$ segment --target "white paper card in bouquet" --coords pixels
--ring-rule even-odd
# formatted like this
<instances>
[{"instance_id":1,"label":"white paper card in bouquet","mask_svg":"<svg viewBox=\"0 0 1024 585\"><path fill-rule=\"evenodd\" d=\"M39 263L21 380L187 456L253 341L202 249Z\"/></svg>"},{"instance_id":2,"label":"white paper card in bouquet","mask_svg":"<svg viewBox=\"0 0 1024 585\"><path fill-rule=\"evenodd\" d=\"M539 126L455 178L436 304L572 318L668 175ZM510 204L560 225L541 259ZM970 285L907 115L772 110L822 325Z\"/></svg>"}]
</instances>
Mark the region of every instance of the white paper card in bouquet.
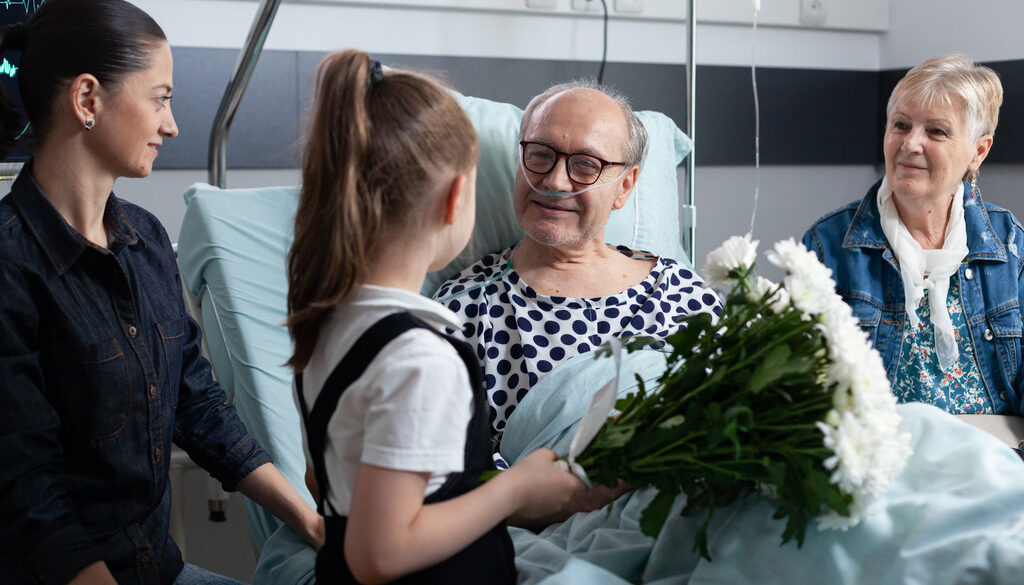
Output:
<instances>
[{"instance_id":1,"label":"white paper card in bouquet","mask_svg":"<svg viewBox=\"0 0 1024 585\"><path fill-rule=\"evenodd\" d=\"M567 460L560 460L556 462L560 467L570 470L576 475L590 488L591 484L584 469L574 460L579 456L595 437L613 409L616 399L620 375L622 346L618 339L613 338L607 342L615 364L615 376L610 380L594 394L589 403L587 409L578 425L576 432L570 444Z\"/></svg>"}]
</instances>

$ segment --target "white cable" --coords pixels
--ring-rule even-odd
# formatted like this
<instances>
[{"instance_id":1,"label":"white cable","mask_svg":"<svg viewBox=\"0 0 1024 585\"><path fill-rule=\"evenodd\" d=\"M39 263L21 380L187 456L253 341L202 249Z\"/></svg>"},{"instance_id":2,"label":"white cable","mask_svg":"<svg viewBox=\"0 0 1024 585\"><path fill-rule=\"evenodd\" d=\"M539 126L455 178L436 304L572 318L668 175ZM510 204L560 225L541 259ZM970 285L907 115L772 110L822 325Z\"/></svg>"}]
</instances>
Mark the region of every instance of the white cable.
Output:
<instances>
[{"instance_id":1,"label":"white cable","mask_svg":"<svg viewBox=\"0 0 1024 585\"><path fill-rule=\"evenodd\" d=\"M759 104L756 73L756 38L758 15L760 8L760 0L754 0L754 7L752 37L751 42L751 75L755 114L755 179L754 200L749 233L753 235L759 197L760 175L760 121Z\"/></svg>"},{"instance_id":2,"label":"white cable","mask_svg":"<svg viewBox=\"0 0 1024 585\"><path fill-rule=\"evenodd\" d=\"M630 248L636 250L637 249L640 225L640 211L639 192L638 185L635 185L634 188L632 198L634 202L634 220L633 233Z\"/></svg>"}]
</instances>

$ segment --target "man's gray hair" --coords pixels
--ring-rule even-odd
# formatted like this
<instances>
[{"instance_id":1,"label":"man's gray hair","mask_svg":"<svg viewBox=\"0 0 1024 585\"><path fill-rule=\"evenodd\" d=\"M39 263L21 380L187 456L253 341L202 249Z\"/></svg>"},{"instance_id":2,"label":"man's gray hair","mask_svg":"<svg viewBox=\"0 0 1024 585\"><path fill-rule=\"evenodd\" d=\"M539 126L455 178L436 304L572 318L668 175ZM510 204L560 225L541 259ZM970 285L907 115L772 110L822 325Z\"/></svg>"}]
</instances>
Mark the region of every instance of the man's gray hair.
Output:
<instances>
[{"instance_id":1,"label":"man's gray hair","mask_svg":"<svg viewBox=\"0 0 1024 585\"><path fill-rule=\"evenodd\" d=\"M565 83L554 85L532 99L525 109L521 123L519 135L520 142L524 139L525 131L536 109L557 95L567 92L586 89L599 91L611 99L619 105L627 121L628 135L624 150L625 162L631 165L641 165L645 158L648 147L648 135L642 123L633 110L625 95L613 87L602 85L591 79L579 79Z\"/></svg>"}]
</instances>

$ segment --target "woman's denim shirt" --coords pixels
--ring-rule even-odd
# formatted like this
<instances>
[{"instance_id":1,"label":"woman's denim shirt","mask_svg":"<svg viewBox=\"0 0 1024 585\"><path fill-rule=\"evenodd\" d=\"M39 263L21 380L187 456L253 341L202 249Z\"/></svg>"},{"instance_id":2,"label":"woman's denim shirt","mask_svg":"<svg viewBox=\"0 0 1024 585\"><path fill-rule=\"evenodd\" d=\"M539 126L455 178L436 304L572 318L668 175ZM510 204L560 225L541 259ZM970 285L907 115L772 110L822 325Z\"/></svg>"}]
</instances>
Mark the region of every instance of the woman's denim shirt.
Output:
<instances>
[{"instance_id":1,"label":"woman's denim shirt","mask_svg":"<svg viewBox=\"0 0 1024 585\"><path fill-rule=\"evenodd\" d=\"M1022 411L1021 337L1022 333L1021 307L1024 296L1024 283L1021 279L1024 232L1019 221L1008 211L982 201L980 193L965 183L964 207L969 253L959 269L962 303L978 364L995 413L1021 415ZM896 371L906 318L902 278L895 258L882 230L876 198L880 180L860 202L854 202L821 218L804 235L803 241L833 272L837 290L849 305L881 355L890 381Z\"/></svg>"},{"instance_id":2,"label":"woman's denim shirt","mask_svg":"<svg viewBox=\"0 0 1024 585\"><path fill-rule=\"evenodd\" d=\"M168 533L170 490L168 478L171 439L229 489L269 457L248 434L200 354L200 333L194 321L185 314L176 262L165 231L151 214L110 194L103 217L112 239L108 250L93 245L72 229L39 190L28 164L0 204L0 584L64 583L86 564L104 559L119 583L171 584L183 565L179 553Z\"/></svg>"}]
</instances>

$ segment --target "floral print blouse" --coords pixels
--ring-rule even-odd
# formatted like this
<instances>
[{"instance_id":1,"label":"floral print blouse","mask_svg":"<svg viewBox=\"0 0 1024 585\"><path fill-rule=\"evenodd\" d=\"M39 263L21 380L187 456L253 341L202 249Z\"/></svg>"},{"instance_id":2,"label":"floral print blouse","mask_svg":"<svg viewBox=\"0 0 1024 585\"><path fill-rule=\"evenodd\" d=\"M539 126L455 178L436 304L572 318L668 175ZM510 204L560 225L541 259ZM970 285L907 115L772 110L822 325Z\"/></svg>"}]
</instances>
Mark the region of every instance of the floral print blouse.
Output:
<instances>
[{"instance_id":1,"label":"floral print blouse","mask_svg":"<svg viewBox=\"0 0 1024 585\"><path fill-rule=\"evenodd\" d=\"M983 382L961 302L959 280L955 274L950 280L947 305L959 350L959 361L946 372L941 371L935 351L935 337L930 315L927 290L916 309L920 322L916 328L906 321L901 349L893 386L893 390L899 402L925 402L955 414L971 414L994 413L994 408Z\"/></svg>"}]
</instances>

